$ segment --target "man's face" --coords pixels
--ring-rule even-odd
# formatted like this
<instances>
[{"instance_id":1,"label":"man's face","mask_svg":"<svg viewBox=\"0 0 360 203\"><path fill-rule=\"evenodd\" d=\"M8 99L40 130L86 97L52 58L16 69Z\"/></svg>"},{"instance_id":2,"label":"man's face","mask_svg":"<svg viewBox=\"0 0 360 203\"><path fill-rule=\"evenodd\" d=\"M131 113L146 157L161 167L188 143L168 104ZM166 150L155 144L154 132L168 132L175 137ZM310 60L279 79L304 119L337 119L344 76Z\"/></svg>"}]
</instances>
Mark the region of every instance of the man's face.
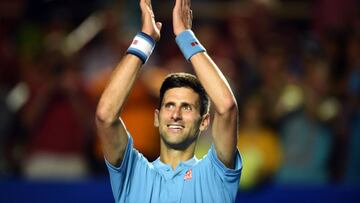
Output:
<instances>
[{"instance_id":1,"label":"man's face","mask_svg":"<svg viewBox=\"0 0 360 203\"><path fill-rule=\"evenodd\" d=\"M201 118L200 112L199 95L190 88L181 87L179 88L173 88L166 91L164 95L162 103L160 109L155 111L155 118L154 125L159 128L160 133L162 141L166 145L171 148L178 149L185 149L192 143L196 140L200 132L206 129L209 123L209 115L207 114Z\"/></svg>"}]
</instances>

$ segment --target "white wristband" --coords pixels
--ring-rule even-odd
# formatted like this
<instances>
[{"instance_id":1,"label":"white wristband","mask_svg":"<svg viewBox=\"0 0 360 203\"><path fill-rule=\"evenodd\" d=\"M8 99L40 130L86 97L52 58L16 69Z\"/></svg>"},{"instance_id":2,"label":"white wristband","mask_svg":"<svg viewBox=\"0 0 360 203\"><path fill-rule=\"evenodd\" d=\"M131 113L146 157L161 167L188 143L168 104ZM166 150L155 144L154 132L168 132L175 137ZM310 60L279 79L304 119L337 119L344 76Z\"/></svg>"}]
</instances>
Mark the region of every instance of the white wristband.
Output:
<instances>
[{"instance_id":1,"label":"white wristband","mask_svg":"<svg viewBox=\"0 0 360 203\"><path fill-rule=\"evenodd\" d=\"M152 52L154 48L156 43L154 39L150 36L142 32L139 32L135 37L132 42L132 43L129 48L128 47L127 53L132 54L140 58L144 64L147 61Z\"/></svg>"}]
</instances>

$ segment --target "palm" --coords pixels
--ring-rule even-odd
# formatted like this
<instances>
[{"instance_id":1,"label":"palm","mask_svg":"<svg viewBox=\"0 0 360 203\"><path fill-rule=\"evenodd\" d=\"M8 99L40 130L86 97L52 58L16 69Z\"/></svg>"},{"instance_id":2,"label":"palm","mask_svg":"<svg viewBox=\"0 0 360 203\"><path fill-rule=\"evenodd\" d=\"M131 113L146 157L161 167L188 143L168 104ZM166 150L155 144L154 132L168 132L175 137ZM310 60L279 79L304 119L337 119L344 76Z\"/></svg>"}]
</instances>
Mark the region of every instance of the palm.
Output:
<instances>
[{"instance_id":1,"label":"palm","mask_svg":"<svg viewBox=\"0 0 360 203\"><path fill-rule=\"evenodd\" d=\"M191 1L189 0L176 0L175 6L173 10L173 24L174 34L177 35L179 34L186 29L191 29L192 25L192 12L190 8L190 5Z\"/></svg>"},{"instance_id":2,"label":"palm","mask_svg":"<svg viewBox=\"0 0 360 203\"><path fill-rule=\"evenodd\" d=\"M158 41L160 38L161 23L155 21L155 17L152 9L151 2L150 0L141 0L140 2L140 6L142 13L142 32L143 32L151 36L154 40Z\"/></svg>"}]
</instances>

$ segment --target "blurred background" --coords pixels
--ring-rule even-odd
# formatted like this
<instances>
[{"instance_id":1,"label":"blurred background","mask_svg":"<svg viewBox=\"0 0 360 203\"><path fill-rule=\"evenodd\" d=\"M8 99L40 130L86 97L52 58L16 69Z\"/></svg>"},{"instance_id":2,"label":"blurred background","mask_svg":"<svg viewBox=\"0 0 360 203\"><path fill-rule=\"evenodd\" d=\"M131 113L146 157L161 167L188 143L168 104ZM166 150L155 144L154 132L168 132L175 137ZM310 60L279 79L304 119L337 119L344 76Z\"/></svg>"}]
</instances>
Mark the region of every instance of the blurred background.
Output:
<instances>
[{"instance_id":1,"label":"blurred background","mask_svg":"<svg viewBox=\"0 0 360 203\"><path fill-rule=\"evenodd\" d=\"M214 60L223 71L230 83L237 99L240 113L238 147L242 155L244 165L237 202L360 202L360 178L360 2L356 0L193 0L192 7L194 14L193 30ZM138 0L0 0L0 202L113 202L109 179L94 126L94 113L98 99L113 69L124 54L136 32L141 28ZM159 135L153 124L153 112L157 105L158 90L165 75L175 71L193 72L190 66L183 58L175 42L172 30L171 14L174 1L152 0L157 21L163 22L162 36L152 56L143 69L122 115L138 149L151 161L157 158L159 151ZM206 154L211 142L210 131L200 137L196 152L198 159Z\"/></svg>"}]
</instances>

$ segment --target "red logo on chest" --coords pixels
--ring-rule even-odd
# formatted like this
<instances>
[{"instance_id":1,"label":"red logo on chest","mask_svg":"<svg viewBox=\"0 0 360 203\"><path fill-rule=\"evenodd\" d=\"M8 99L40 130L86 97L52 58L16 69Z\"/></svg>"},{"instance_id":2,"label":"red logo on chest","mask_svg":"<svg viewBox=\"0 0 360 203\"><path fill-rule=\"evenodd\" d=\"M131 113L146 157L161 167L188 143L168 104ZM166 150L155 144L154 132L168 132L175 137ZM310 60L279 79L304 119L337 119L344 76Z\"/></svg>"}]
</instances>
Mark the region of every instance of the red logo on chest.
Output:
<instances>
[{"instance_id":1,"label":"red logo on chest","mask_svg":"<svg viewBox=\"0 0 360 203\"><path fill-rule=\"evenodd\" d=\"M189 169L185 174L184 179L185 181L193 179L192 178L192 169Z\"/></svg>"}]
</instances>

